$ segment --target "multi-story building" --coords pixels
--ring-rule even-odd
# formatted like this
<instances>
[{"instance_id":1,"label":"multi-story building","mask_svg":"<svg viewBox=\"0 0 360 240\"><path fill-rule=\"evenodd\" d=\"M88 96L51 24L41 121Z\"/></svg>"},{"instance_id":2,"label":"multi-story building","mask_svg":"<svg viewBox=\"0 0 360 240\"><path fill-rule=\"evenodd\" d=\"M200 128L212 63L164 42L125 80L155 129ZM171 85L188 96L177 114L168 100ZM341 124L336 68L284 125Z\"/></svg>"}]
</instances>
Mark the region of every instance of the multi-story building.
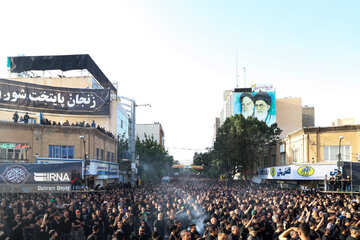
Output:
<instances>
[{"instance_id":1,"label":"multi-story building","mask_svg":"<svg viewBox=\"0 0 360 240\"><path fill-rule=\"evenodd\" d=\"M320 127L308 127L300 129L289 134L278 142L278 144L270 147L267 155L264 160L264 165L266 168L259 169L259 173L258 177L272 183L280 183L290 185L301 185L311 187L322 188L326 174L327 178L334 174L340 169L342 164L343 175L351 177L358 190L359 178L359 174L353 174L358 167L358 162L360 159L360 125L344 125L342 126Z\"/></svg>"},{"instance_id":2,"label":"multi-story building","mask_svg":"<svg viewBox=\"0 0 360 240\"><path fill-rule=\"evenodd\" d=\"M145 136L149 138L152 138L157 142L163 147L164 147L165 139L165 135L162 126L159 122L156 122L152 124L136 124L136 136L138 137L140 141L145 140Z\"/></svg>"},{"instance_id":3,"label":"multi-story building","mask_svg":"<svg viewBox=\"0 0 360 240\"><path fill-rule=\"evenodd\" d=\"M117 95L117 89L110 81L92 59L89 55L66 55L62 56L9 57L10 79L0 79L0 124L1 162L28 162L47 163L79 161L84 160L85 155L89 161L86 173L94 176L97 182L103 185L128 179L127 172L119 172L116 140L117 134L129 138L129 115L122 107L121 102ZM12 123L15 112L19 115L18 123ZM24 123L23 118L26 114L30 117L28 125ZM95 128L90 126L95 124Z\"/></svg>"}]
</instances>

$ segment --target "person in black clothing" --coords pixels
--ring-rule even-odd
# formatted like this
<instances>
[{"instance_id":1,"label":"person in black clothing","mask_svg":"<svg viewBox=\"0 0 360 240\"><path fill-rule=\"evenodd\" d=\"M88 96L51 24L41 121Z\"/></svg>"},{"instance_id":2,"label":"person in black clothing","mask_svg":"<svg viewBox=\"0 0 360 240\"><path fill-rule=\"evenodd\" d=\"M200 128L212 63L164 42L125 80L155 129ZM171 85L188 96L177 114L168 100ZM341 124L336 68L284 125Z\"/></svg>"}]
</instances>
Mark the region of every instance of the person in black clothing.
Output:
<instances>
[{"instance_id":1,"label":"person in black clothing","mask_svg":"<svg viewBox=\"0 0 360 240\"><path fill-rule=\"evenodd\" d=\"M72 229L74 234L74 238L76 239L83 240L85 236L84 235L84 230L83 228L85 224L85 220L83 218L80 210L76 210L76 214L73 222L72 223Z\"/></svg>"},{"instance_id":2,"label":"person in black clothing","mask_svg":"<svg viewBox=\"0 0 360 240\"><path fill-rule=\"evenodd\" d=\"M15 217L15 218L10 225L12 232L12 239L17 240L22 240L24 238L23 233L23 221L22 223L20 214L17 214Z\"/></svg>"},{"instance_id":3,"label":"person in black clothing","mask_svg":"<svg viewBox=\"0 0 360 240\"><path fill-rule=\"evenodd\" d=\"M58 234L56 230L52 229L49 231L50 239L48 240L57 240L58 238Z\"/></svg>"},{"instance_id":4,"label":"person in black clothing","mask_svg":"<svg viewBox=\"0 0 360 240\"><path fill-rule=\"evenodd\" d=\"M191 224L190 227L191 240L195 240L201 237L200 233L198 232L196 228L196 224Z\"/></svg>"},{"instance_id":5,"label":"person in black clothing","mask_svg":"<svg viewBox=\"0 0 360 240\"><path fill-rule=\"evenodd\" d=\"M166 224L164 220L163 219L163 214L161 213L158 214L158 218L159 219L155 220L154 225L154 231L156 231L162 239L163 237L164 239L165 231L165 226Z\"/></svg>"},{"instance_id":6,"label":"person in black clothing","mask_svg":"<svg viewBox=\"0 0 360 240\"><path fill-rule=\"evenodd\" d=\"M231 234L228 235L228 240L239 240L240 238L240 233L239 228L235 225L234 224L231 228Z\"/></svg>"},{"instance_id":7,"label":"person in black clothing","mask_svg":"<svg viewBox=\"0 0 360 240\"><path fill-rule=\"evenodd\" d=\"M19 116L17 112L18 111L16 111L13 116L14 123L17 123L19 118Z\"/></svg>"},{"instance_id":8,"label":"person in black clothing","mask_svg":"<svg viewBox=\"0 0 360 240\"><path fill-rule=\"evenodd\" d=\"M50 229L55 230L59 238L62 237L58 234L61 232L61 227L60 216L58 212L55 212L53 218L50 223Z\"/></svg>"},{"instance_id":9,"label":"person in black clothing","mask_svg":"<svg viewBox=\"0 0 360 240\"><path fill-rule=\"evenodd\" d=\"M356 227L350 227L350 234L352 234L345 239L348 240L356 240L358 239L360 235L359 233L359 229Z\"/></svg>"},{"instance_id":10,"label":"person in black clothing","mask_svg":"<svg viewBox=\"0 0 360 240\"><path fill-rule=\"evenodd\" d=\"M64 240L70 240L71 238L71 234L72 220L69 215L69 210L65 210L64 212L64 216L60 219L61 239Z\"/></svg>"},{"instance_id":11,"label":"person in black clothing","mask_svg":"<svg viewBox=\"0 0 360 240\"><path fill-rule=\"evenodd\" d=\"M216 240L217 238L218 232L218 228L214 225L210 225L208 228L208 233L206 237L205 236L205 240Z\"/></svg>"},{"instance_id":12,"label":"person in black clothing","mask_svg":"<svg viewBox=\"0 0 360 240\"><path fill-rule=\"evenodd\" d=\"M100 231L99 232L99 227L98 225L94 225L92 228L92 234L88 236L87 240L101 240L102 238L99 233Z\"/></svg>"},{"instance_id":13,"label":"person in black clothing","mask_svg":"<svg viewBox=\"0 0 360 240\"><path fill-rule=\"evenodd\" d=\"M48 240L49 238L49 236L47 226L45 223L47 216L47 214L45 214L44 217L40 216L37 216L35 219L36 224L34 228L34 238L37 240Z\"/></svg>"},{"instance_id":14,"label":"person in black clothing","mask_svg":"<svg viewBox=\"0 0 360 240\"><path fill-rule=\"evenodd\" d=\"M23 118L24 122L24 123L28 123L29 121L30 116L29 116L27 112L26 113Z\"/></svg>"}]
</instances>

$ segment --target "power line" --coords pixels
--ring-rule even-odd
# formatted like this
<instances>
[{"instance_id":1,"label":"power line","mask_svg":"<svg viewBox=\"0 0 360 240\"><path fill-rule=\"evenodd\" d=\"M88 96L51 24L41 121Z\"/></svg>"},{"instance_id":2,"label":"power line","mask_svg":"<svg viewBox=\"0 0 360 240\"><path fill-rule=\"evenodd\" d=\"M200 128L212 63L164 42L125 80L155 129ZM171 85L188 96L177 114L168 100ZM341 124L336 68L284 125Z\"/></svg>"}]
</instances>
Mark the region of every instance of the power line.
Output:
<instances>
[{"instance_id":1,"label":"power line","mask_svg":"<svg viewBox=\"0 0 360 240\"><path fill-rule=\"evenodd\" d=\"M206 149L194 149L190 148L178 147L167 147L170 149L184 150L189 151L209 151Z\"/></svg>"}]
</instances>

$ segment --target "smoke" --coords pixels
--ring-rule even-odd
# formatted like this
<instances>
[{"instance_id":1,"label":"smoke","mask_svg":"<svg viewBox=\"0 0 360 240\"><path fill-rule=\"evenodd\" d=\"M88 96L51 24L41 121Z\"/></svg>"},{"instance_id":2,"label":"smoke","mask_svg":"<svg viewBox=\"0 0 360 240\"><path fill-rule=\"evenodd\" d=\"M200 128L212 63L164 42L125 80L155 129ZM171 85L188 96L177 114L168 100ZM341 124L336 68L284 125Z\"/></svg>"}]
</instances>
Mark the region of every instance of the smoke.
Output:
<instances>
[{"instance_id":1,"label":"smoke","mask_svg":"<svg viewBox=\"0 0 360 240\"><path fill-rule=\"evenodd\" d=\"M201 234L203 234L205 230L205 220L207 219L207 215L202 205L198 203L195 199L197 195L195 191L193 194L196 194L195 196L193 196L185 190L190 186L186 185L183 187L183 184L181 188L173 187L174 188L165 187L163 189L169 193L173 193L175 192L177 196L177 202L181 201L181 205L184 207L184 211L177 214L176 215L176 220L178 220L182 222L190 221L189 224L195 224L198 232ZM190 212L191 218L189 218L189 216L186 211L189 210Z\"/></svg>"}]
</instances>

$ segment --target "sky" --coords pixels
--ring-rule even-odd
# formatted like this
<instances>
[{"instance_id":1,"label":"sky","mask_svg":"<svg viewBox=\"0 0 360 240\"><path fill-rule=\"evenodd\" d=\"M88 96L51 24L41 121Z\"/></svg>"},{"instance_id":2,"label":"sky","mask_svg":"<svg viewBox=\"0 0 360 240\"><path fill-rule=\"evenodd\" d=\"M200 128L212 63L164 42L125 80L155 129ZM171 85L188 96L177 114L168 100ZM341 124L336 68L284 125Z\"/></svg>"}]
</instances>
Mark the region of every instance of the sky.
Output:
<instances>
[{"instance_id":1,"label":"sky","mask_svg":"<svg viewBox=\"0 0 360 240\"><path fill-rule=\"evenodd\" d=\"M336 118L354 118L359 124L360 112L358 107L360 83L360 14L360 2L356 0L339 1L325 0L314 1L310 0L294 1L283 0L261 1L229 0L225 1L201 0L167 1L163 0L115 1L37 1L13 1L1 1L0 28L1 32L0 49L0 77L7 78L6 57L19 55L89 54L112 82L118 82L119 95L136 99L137 104L151 103L151 107L137 107L137 123L161 122L165 133L165 145L171 155L182 163L191 163L195 151L202 151L211 146L215 120L221 112L224 91L236 87L236 51L238 56L239 86L244 86L242 68L246 67L246 85L257 83L271 83L276 89L276 98L301 97L303 105L313 105L315 109L315 125L328 127Z\"/></svg>"}]
</instances>

